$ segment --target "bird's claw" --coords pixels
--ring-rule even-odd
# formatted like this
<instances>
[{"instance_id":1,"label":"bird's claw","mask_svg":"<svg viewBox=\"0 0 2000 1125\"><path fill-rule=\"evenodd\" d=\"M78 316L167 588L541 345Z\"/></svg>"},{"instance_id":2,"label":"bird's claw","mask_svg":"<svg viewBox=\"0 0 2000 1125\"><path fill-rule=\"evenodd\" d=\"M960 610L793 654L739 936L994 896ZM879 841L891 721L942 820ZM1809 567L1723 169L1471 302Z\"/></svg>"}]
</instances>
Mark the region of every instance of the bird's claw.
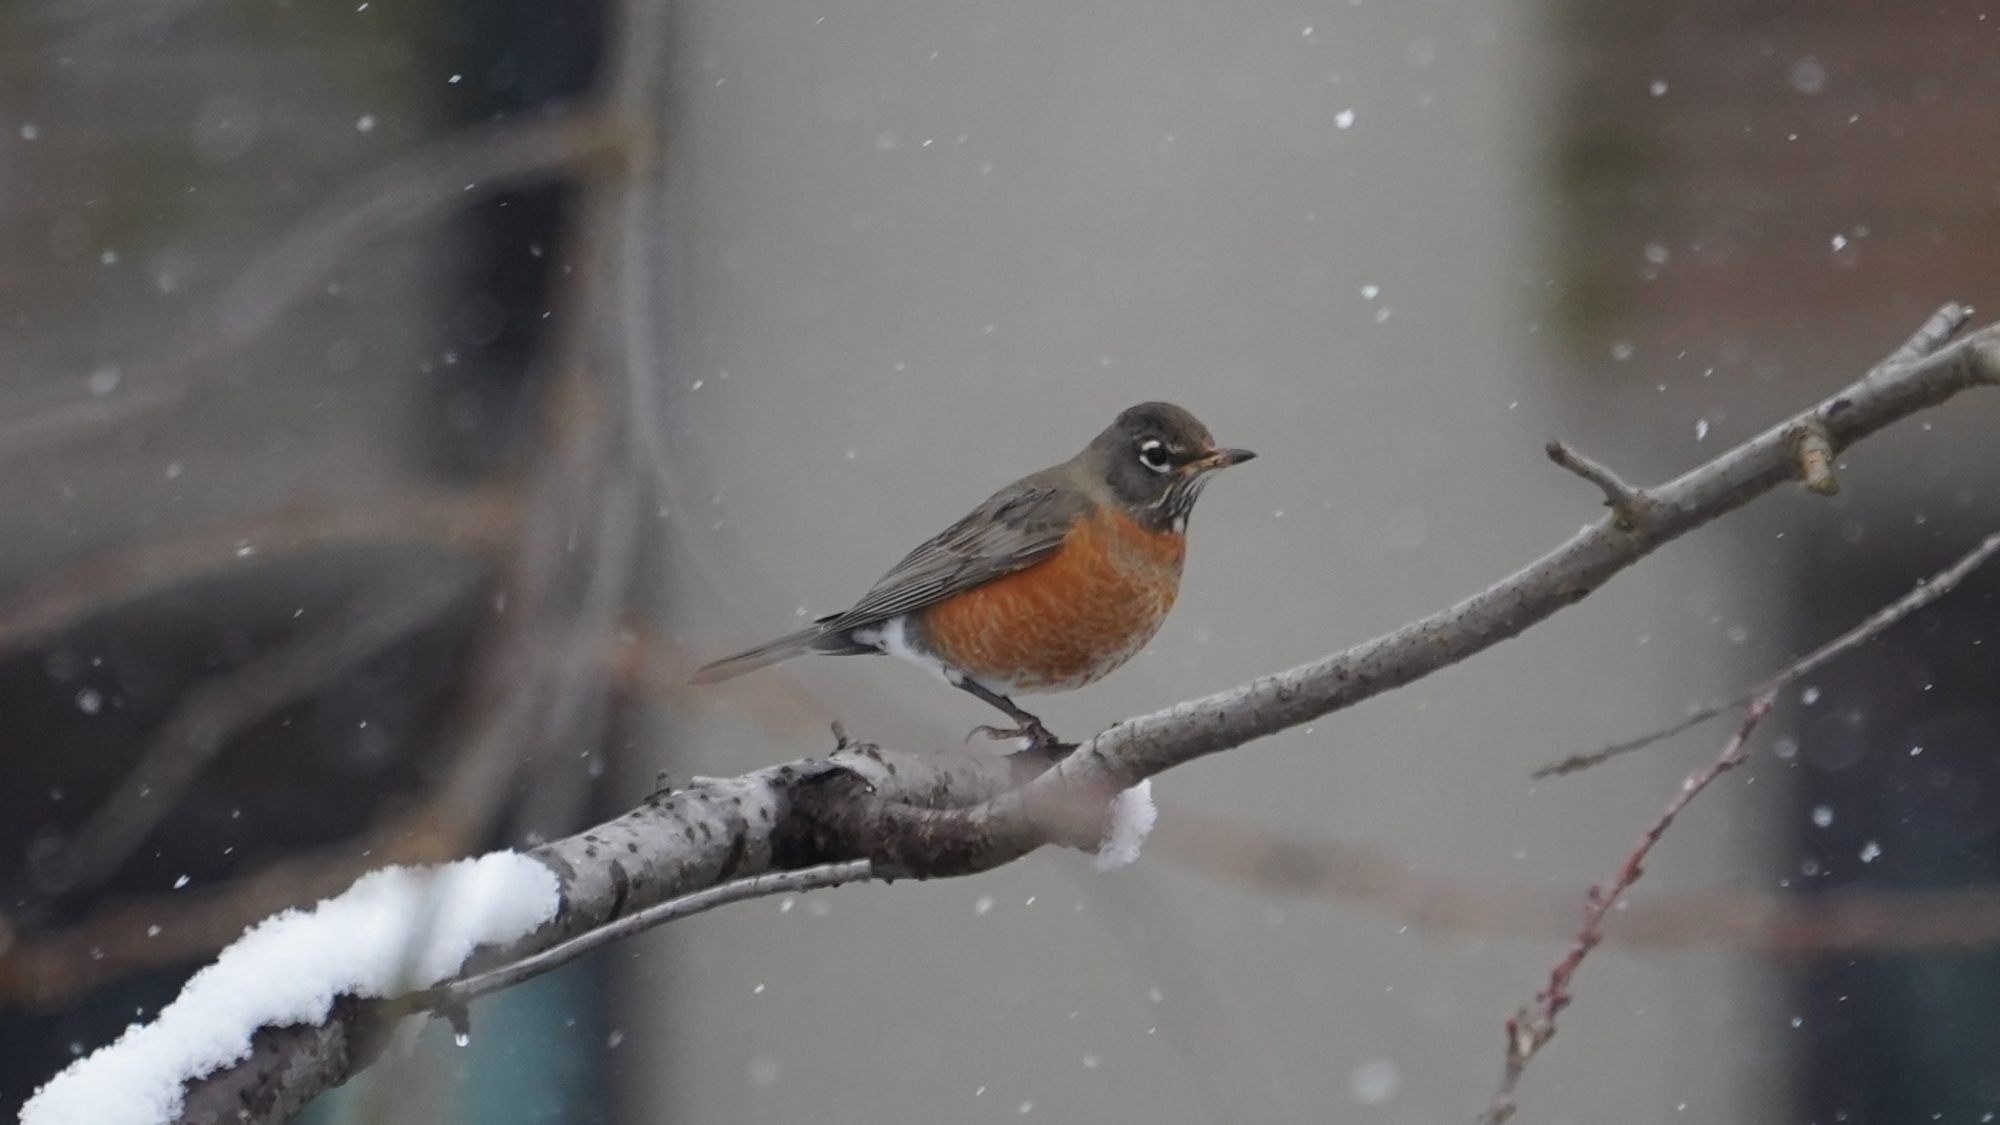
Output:
<instances>
[{"instance_id":1,"label":"bird's claw","mask_svg":"<svg viewBox=\"0 0 2000 1125\"><path fill-rule=\"evenodd\" d=\"M974 727L967 735L967 742L974 736L982 735L996 741L1027 740L1025 749L1046 752L1061 745L1061 741L1038 720L1027 720L1017 727L1007 728L984 725Z\"/></svg>"}]
</instances>

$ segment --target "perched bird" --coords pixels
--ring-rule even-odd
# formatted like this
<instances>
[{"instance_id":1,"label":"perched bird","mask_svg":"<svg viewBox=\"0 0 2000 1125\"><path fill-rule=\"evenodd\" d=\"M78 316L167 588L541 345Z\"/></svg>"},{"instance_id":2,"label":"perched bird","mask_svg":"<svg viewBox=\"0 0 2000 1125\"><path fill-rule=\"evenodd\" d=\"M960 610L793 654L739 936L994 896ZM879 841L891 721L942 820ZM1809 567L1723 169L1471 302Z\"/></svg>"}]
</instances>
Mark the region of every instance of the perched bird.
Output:
<instances>
[{"instance_id":1,"label":"perched bird","mask_svg":"<svg viewBox=\"0 0 2000 1125\"><path fill-rule=\"evenodd\" d=\"M1157 631L1176 598L1182 570L1188 515L1213 471L1253 459L1251 451L1217 447L1206 427L1181 407L1154 401L1129 408L1075 457L1004 487L952 526L909 553L850 608L818 619L805 629L703 667L690 682L717 682L805 654L887 653L917 664L1005 712L1019 727L993 735L1027 735L1043 747L1054 741L1037 718L1013 704L1014 695L1076 689L1100 679L1133 657Z\"/></svg>"}]
</instances>

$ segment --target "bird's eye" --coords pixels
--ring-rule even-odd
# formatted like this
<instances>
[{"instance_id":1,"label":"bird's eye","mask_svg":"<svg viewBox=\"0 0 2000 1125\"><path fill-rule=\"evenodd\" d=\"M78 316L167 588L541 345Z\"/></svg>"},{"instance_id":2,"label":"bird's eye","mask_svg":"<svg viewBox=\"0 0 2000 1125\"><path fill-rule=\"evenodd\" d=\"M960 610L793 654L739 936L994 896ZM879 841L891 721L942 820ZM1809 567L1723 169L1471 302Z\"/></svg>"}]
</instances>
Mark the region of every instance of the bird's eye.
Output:
<instances>
[{"instance_id":1,"label":"bird's eye","mask_svg":"<svg viewBox=\"0 0 2000 1125\"><path fill-rule=\"evenodd\" d=\"M1164 472L1171 466L1171 458L1163 443L1155 439L1149 439L1139 445L1139 458L1144 465L1155 472Z\"/></svg>"}]
</instances>

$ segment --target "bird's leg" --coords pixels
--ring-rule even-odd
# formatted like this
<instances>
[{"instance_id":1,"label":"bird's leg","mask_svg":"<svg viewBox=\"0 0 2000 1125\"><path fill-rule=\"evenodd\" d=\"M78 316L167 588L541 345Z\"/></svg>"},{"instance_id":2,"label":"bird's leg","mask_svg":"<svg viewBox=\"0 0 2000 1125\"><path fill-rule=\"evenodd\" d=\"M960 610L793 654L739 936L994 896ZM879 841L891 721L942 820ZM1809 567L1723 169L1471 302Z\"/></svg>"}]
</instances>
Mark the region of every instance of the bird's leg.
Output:
<instances>
[{"instance_id":1,"label":"bird's leg","mask_svg":"<svg viewBox=\"0 0 2000 1125\"><path fill-rule=\"evenodd\" d=\"M971 733L998 739L1025 737L1030 740L1030 749L1045 753L1060 745L1060 741L1042 722L1038 717L1020 708L1009 698L987 688L968 677L959 677L954 681L955 685L1001 711L1018 725L1013 730L986 726L976 727Z\"/></svg>"}]
</instances>

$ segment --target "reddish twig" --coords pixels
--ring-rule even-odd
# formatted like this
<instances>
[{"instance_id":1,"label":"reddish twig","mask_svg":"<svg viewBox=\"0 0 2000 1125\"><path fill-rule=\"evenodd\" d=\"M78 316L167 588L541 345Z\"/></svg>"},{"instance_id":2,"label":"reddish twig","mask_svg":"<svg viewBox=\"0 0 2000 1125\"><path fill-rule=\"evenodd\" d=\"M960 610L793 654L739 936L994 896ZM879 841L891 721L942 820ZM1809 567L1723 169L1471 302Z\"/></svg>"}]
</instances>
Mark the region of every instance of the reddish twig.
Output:
<instances>
[{"instance_id":1,"label":"reddish twig","mask_svg":"<svg viewBox=\"0 0 2000 1125\"><path fill-rule=\"evenodd\" d=\"M1776 695L1767 691L1753 698L1738 730L1712 762L1688 776L1627 857L1611 881L1593 886L1588 893L1584 920L1568 950L1552 969L1547 984L1531 1004L1520 1009L1506 1024L1506 1056L1501 1084L1480 1119L1488 1125L1500 1125L1513 1116L1516 1108L1514 1094L1529 1062L1556 1035L1556 1018L1572 1001L1571 985L1575 974L1591 951L1604 941L1603 924L1610 911L1643 874L1645 861L1680 813L1708 786L1747 759L1749 738L1771 710Z\"/></svg>"}]
</instances>

